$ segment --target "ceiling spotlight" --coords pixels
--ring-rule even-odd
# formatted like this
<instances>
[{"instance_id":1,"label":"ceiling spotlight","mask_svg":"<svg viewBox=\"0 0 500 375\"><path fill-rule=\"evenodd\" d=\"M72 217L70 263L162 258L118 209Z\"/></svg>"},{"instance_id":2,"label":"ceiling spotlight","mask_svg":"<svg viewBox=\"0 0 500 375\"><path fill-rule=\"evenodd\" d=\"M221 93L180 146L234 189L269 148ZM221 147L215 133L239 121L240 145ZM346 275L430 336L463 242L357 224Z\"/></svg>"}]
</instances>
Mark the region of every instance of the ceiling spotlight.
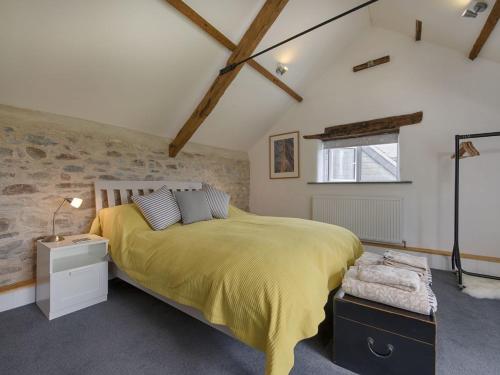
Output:
<instances>
[{"instance_id":1,"label":"ceiling spotlight","mask_svg":"<svg viewBox=\"0 0 500 375\"><path fill-rule=\"evenodd\" d=\"M281 63L279 63L276 68L276 74L282 76L288 71L288 67Z\"/></svg>"},{"instance_id":2,"label":"ceiling spotlight","mask_svg":"<svg viewBox=\"0 0 500 375\"><path fill-rule=\"evenodd\" d=\"M478 14L483 12L488 8L488 4L485 2L481 1L478 1L474 2L472 7L470 7L463 12L462 17L469 18L475 18L479 15Z\"/></svg>"}]
</instances>

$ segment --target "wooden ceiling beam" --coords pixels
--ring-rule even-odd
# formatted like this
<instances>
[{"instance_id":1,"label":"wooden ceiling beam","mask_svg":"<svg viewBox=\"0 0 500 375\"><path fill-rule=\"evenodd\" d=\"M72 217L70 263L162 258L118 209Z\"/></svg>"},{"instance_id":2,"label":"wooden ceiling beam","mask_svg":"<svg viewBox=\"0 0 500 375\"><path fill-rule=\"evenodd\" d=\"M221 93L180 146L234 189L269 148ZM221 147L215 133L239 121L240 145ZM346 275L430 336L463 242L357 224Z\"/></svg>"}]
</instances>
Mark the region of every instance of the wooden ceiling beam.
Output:
<instances>
[{"instance_id":1,"label":"wooden ceiling beam","mask_svg":"<svg viewBox=\"0 0 500 375\"><path fill-rule=\"evenodd\" d=\"M423 25L421 20L416 20L416 28L415 41L421 41L422 37L422 31Z\"/></svg>"},{"instance_id":2,"label":"wooden ceiling beam","mask_svg":"<svg viewBox=\"0 0 500 375\"><path fill-rule=\"evenodd\" d=\"M390 56L389 55L373 60L371 60L365 63L353 67L353 72L357 72L383 64L390 62Z\"/></svg>"},{"instance_id":3,"label":"wooden ceiling beam","mask_svg":"<svg viewBox=\"0 0 500 375\"><path fill-rule=\"evenodd\" d=\"M242 69L243 63L231 71L223 75L218 75L208 91L195 110L169 146L169 155L174 158L213 110L231 83ZM266 33L282 11L288 2L288 0L266 0L256 17L227 61L226 66L245 59L251 55Z\"/></svg>"},{"instance_id":4,"label":"wooden ceiling beam","mask_svg":"<svg viewBox=\"0 0 500 375\"><path fill-rule=\"evenodd\" d=\"M234 51L237 47L234 43L200 15L195 10L190 7L182 0L166 0L170 5L190 20L197 26L204 31L219 43L230 51ZM280 88L297 101L300 102L304 99L291 88L261 65L254 60L246 62L254 69L261 74L267 79Z\"/></svg>"},{"instance_id":5,"label":"wooden ceiling beam","mask_svg":"<svg viewBox=\"0 0 500 375\"><path fill-rule=\"evenodd\" d=\"M483 28L474 45L470 52L469 57L472 61L478 56L481 50L486 43L489 37L494 29L500 18L500 0L496 0L495 4L488 17Z\"/></svg>"}]
</instances>

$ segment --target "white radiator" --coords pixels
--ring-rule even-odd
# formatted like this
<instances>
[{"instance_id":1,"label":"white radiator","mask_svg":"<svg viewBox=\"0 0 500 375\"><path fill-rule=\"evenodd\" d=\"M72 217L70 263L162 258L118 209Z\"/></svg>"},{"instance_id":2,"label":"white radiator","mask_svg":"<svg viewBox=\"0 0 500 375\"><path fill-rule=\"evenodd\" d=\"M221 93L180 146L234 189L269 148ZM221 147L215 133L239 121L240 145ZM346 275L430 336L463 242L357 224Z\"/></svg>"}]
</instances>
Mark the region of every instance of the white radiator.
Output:
<instances>
[{"instance_id":1,"label":"white radiator","mask_svg":"<svg viewBox=\"0 0 500 375\"><path fill-rule=\"evenodd\" d=\"M363 197L341 196L313 196L312 209L312 219L318 221L338 225L348 229L357 235L360 239L379 242L402 243L402 212L403 202L402 198L392 197Z\"/></svg>"}]
</instances>

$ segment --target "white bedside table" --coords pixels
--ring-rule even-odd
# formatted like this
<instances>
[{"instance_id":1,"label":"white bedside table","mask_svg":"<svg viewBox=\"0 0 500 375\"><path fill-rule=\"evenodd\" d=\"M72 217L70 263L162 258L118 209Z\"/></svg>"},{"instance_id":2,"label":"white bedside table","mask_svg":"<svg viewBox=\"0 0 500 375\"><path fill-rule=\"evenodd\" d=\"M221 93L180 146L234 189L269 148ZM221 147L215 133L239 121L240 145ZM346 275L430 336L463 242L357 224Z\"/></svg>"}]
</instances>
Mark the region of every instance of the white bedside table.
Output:
<instances>
[{"instance_id":1,"label":"white bedside table","mask_svg":"<svg viewBox=\"0 0 500 375\"><path fill-rule=\"evenodd\" d=\"M108 263L107 258L108 240L95 235L85 234L86 235L67 236L60 242L43 243L40 239L37 243L37 270L36 303L49 320L56 318L61 316L107 300L108 284ZM88 238L91 240L78 242L81 238Z\"/></svg>"}]
</instances>

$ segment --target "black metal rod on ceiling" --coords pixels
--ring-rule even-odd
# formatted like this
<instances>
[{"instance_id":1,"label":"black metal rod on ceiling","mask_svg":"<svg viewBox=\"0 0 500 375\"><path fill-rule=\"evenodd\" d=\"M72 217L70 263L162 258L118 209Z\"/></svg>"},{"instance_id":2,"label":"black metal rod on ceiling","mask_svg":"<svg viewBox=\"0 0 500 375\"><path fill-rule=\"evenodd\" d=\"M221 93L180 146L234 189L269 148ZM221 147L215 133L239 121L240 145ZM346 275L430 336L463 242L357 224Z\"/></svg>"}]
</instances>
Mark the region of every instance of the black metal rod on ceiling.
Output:
<instances>
[{"instance_id":1,"label":"black metal rod on ceiling","mask_svg":"<svg viewBox=\"0 0 500 375\"><path fill-rule=\"evenodd\" d=\"M274 45L267 48L245 59L238 62L233 63L227 66L220 70L219 75L223 75L233 70L238 66L250 60L274 49L295 39L339 19L359 10L372 4L380 0L371 0L364 3L349 10L327 20L319 24L301 32Z\"/></svg>"}]
</instances>

